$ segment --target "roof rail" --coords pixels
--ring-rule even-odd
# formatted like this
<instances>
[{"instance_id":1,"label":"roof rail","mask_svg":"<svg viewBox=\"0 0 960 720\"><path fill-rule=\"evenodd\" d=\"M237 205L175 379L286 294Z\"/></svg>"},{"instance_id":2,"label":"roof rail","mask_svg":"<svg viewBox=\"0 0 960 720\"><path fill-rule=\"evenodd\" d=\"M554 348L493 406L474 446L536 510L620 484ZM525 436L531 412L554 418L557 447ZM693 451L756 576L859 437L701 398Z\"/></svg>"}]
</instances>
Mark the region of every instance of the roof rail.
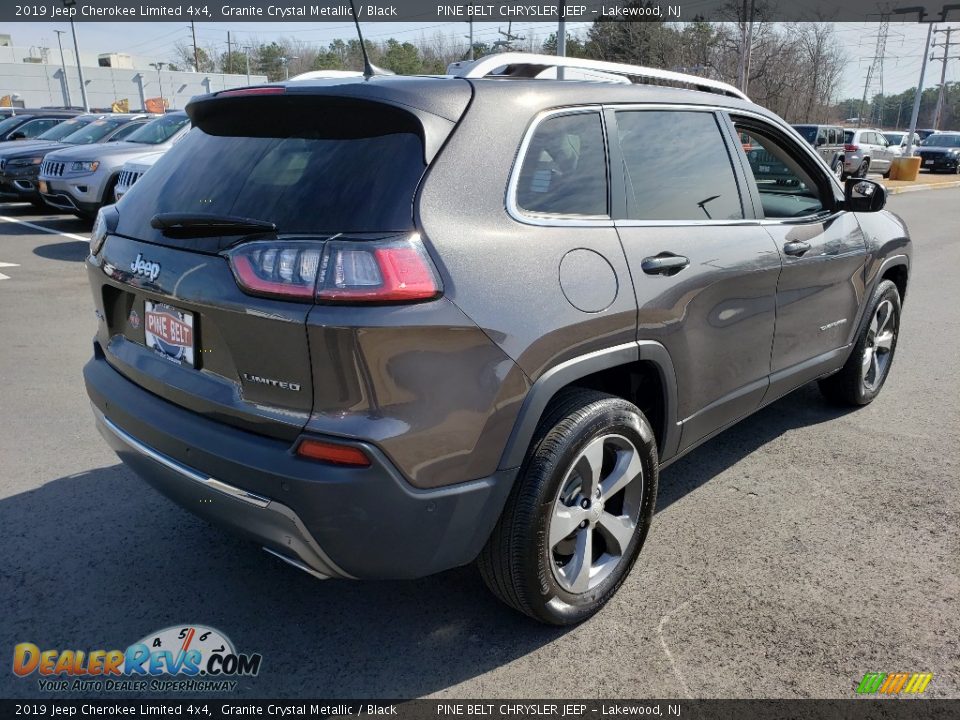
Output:
<instances>
[{"instance_id":1,"label":"roof rail","mask_svg":"<svg viewBox=\"0 0 960 720\"><path fill-rule=\"evenodd\" d=\"M627 78L632 82L647 80L662 84L688 86L698 90L729 96L749 101L748 96L732 85L711 79L655 68L587 59L526 53L501 53L486 56L477 60L454 62L448 66L447 74L464 78L502 77L535 78L548 69L558 69L557 77L561 77L560 68L569 68L582 71L575 79L601 79L604 74L618 78Z\"/></svg>"}]
</instances>

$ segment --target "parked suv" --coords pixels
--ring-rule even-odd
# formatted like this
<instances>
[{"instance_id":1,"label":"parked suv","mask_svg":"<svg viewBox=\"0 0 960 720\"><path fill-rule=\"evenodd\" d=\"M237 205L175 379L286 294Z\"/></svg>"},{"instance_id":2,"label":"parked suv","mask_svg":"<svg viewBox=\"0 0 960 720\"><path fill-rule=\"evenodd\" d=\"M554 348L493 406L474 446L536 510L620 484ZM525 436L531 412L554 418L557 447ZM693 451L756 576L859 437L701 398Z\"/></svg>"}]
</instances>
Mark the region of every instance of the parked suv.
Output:
<instances>
[{"instance_id":1,"label":"parked suv","mask_svg":"<svg viewBox=\"0 0 960 720\"><path fill-rule=\"evenodd\" d=\"M938 132L928 136L914 152L921 158L921 167L932 172L945 171L960 174L960 132Z\"/></svg>"},{"instance_id":2,"label":"parked suv","mask_svg":"<svg viewBox=\"0 0 960 720\"><path fill-rule=\"evenodd\" d=\"M0 144L0 200L29 202L41 207L47 208L40 194L38 177L44 157L55 150L88 144L118 141L137 128L138 124L126 117L117 117L111 114L90 114L75 117L60 123L33 140L11 141Z\"/></svg>"},{"instance_id":3,"label":"parked suv","mask_svg":"<svg viewBox=\"0 0 960 720\"><path fill-rule=\"evenodd\" d=\"M186 109L195 128L95 222L86 264L99 323L84 377L99 429L118 455L145 480L193 512L244 533L277 557L316 576L343 578L415 578L476 561L489 588L511 606L546 623L573 624L593 614L615 593L638 556L654 514L659 470L736 421L815 379L831 401L864 406L882 390L894 355L912 251L904 223L883 209L886 191L877 182L849 180L844 189L820 156L787 124L724 83L652 69L548 56L505 54L453 66L446 77L379 76L288 83L225 91L193 99ZM743 135L793 170L787 185L756 183L743 149ZM558 63L675 86L534 79ZM667 132L672 152L652 153Z\"/></svg>"},{"instance_id":4,"label":"parked suv","mask_svg":"<svg viewBox=\"0 0 960 720\"><path fill-rule=\"evenodd\" d=\"M63 149L49 154L41 167L40 180L47 188L40 191L46 203L59 209L71 211L82 217L93 217L101 206L114 202L114 189L122 166L126 160L153 151L170 149L189 129L189 119L185 112L173 112L154 119L141 125L121 142Z\"/></svg>"},{"instance_id":5,"label":"parked suv","mask_svg":"<svg viewBox=\"0 0 960 720\"><path fill-rule=\"evenodd\" d=\"M16 115L0 120L0 142L33 139L60 123L79 114L76 110L24 110Z\"/></svg>"},{"instance_id":6,"label":"parked suv","mask_svg":"<svg viewBox=\"0 0 960 720\"><path fill-rule=\"evenodd\" d=\"M817 151L839 179L844 179L844 130L841 126L814 124L798 124L793 126Z\"/></svg>"},{"instance_id":7,"label":"parked suv","mask_svg":"<svg viewBox=\"0 0 960 720\"><path fill-rule=\"evenodd\" d=\"M869 172L880 172L884 178L889 176L893 159L900 155L898 147L891 145L881 131L876 129L847 129L844 134L844 173L858 178L865 178Z\"/></svg>"}]
</instances>

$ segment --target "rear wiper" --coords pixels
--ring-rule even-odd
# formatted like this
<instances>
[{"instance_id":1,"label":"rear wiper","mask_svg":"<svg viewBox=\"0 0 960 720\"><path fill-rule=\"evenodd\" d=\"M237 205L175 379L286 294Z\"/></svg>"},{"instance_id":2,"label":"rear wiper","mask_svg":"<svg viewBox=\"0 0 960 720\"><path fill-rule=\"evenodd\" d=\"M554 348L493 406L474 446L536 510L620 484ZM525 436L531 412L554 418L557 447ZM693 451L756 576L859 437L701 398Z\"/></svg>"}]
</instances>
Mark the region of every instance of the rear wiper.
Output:
<instances>
[{"instance_id":1,"label":"rear wiper","mask_svg":"<svg viewBox=\"0 0 960 720\"><path fill-rule=\"evenodd\" d=\"M251 233L276 233L276 225L270 222L239 216L204 214L160 213L152 217L150 223L153 228L161 230L164 235L175 237L193 237L235 235Z\"/></svg>"}]
</instances>

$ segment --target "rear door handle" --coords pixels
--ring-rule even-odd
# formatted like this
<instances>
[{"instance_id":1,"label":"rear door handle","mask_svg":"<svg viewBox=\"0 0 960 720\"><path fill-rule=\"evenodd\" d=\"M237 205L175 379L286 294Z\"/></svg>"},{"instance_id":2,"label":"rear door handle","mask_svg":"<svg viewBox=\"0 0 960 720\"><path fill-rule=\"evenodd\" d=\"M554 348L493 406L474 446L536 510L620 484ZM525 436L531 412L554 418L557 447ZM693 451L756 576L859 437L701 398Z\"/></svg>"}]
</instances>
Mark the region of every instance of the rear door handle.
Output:
<instances>
[{"instance_id":1,"label":"rear door handle","mask_svg":"<svg viewBox=\"0 0 960 720\"><path fill-rule=\"evenodd\" d=\"M674 275L689 265L690 262L688 258L684 256L675 255L671 253L661 253L657 255L644 258L641 263L641 267L644 273L651 275Z\"/></svg>"},{"instance_id":2,"label":"rear door handle","mask_svg":"<svg viewBox=\"0 0 960 720\"><path fill-rule=\"evenodd\" d=\"M810 243L798 241L793 241L785 244L783 247L784 252L788 255L797 257L801 256L811 249Z\"/></svg>"}]
</instances>

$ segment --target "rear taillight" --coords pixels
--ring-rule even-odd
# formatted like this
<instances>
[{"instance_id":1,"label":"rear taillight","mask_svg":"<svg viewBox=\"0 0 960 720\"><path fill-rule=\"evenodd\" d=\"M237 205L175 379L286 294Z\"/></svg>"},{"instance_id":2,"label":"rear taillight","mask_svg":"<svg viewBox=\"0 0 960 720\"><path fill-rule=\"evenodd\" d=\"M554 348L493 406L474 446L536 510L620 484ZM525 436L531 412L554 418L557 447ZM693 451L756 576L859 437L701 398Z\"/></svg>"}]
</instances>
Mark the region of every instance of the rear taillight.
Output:
<instances>
[{"instance_id":1,"label":"rear taillight","mask_svg":"<svg viewBox=\"0 0 960 720\"><path fill-rule=\"evenodd\" d=\"M417 234L382 240L343 239L339 236L329 240L255 241L239 245L226 253L236 280L242 290L250 294L309 302L340 303L388 303L421 301L437 297L441 292L441 285L435 269Z\"/></svg>"},{"instance_id":2,"label":"rear taillight","mask_svg":"<svg viewBox=\"0 0 960 720\"><path fill-rule=\"evenodd\" d=\"M313 301L317 275L322 253L322 244L318 242L295 242L265 241L243 244L227 253L236 280L241 289L251 294L307 301Z\"/></svg>"},{"instance_id":3,"label":"rear taillight","mask_svg":"<svg viewBox=\"0 0 960 720\"><path fill-rule=\"evenodd\" d=\"M843 149L847 152L855 152L859 151L859 146L854 144L845 144Z\"/></svg>"},{"instance_id":4,"label":"rear taillight","mask_svg":"<svg viewBox=\"0 0 960 720\"><path fill-rule=\"evenodd\" d=\"M436 297L440 292L440 282L417 234L402 239L386 241L353 241L331 240L326 244L316 296L319 301L342 302L398 302L424 300Z\"/></svg>"}]
</instances>

